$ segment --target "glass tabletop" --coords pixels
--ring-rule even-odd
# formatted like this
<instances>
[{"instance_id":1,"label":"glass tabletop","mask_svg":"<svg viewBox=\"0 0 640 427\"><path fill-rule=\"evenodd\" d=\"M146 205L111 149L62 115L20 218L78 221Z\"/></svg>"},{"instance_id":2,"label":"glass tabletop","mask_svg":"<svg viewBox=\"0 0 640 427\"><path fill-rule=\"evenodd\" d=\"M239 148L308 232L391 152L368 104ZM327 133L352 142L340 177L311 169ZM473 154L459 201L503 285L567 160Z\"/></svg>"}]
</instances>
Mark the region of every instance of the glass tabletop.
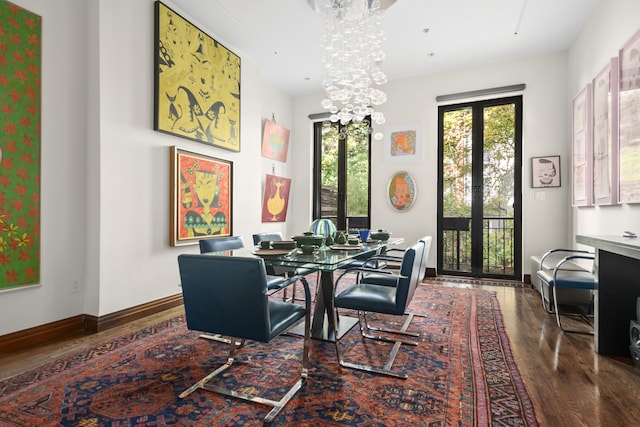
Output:
<instances>
[{"instance_id":1,"label":"glass tabletop","mask_svg":"<svg viewBox=\"0 0 640 427\"><path fill-rule=\"evenodd\" d=\"M276 266L299 267L313 268L318 270L333 271L347 264L355 258L372 256L378 253L388 245L401 243L403 239L395 238L388 241L366 242L359 245L334 245L330 247L322 247L310 254L303 254L299 248L295 249L283 254L281 250L275 251L260 250L259 248L245 248L234 250L210 253L214 255L241 256L251 256L263 258L266 264Z\"/></svg>"}]
</instances>

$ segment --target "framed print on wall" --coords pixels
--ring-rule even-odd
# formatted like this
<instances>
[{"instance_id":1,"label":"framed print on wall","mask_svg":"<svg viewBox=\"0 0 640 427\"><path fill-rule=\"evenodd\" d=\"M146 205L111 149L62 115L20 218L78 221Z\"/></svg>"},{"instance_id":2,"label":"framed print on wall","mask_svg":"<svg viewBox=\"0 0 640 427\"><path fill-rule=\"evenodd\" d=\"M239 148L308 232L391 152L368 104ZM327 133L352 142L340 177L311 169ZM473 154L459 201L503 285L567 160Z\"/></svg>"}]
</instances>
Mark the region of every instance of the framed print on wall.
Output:
<instances>
[{"instance_id":1,"label":"framed print on wall","mask_svg":"<svg viewBox=\"0 0 640 427\"><path fill-rule=\"evenodd\" d=\"M390 161L417 161L421 160L422 154L422 148L420 126L416 124L388 127L385 128L386 141L385 142L385 160Z\"/></svg>"},{"instance_id":2,"label":"framed print on wall","mask_svg":"<svg viewBox=\"0 0 640 427\"><path fill-rule=\"evenodd\" d=\"M236 152L240 152L240 58L200 29L161 2L155 1L155 79L154 104L155 108L154 125L155 130Z\"/></svg>"},{"instance_id":3,"label":"framed print on wall","mask_svg":"<svg viewBox=\"0 0 640 427\"><path fill-rule=\"evenodd\" d=\"M618 157L618 117L617 113L618 97L618 58L612 58L609 64L605 66L601 72L597 74L593 81L593 134L592 170L593 184L593 204L598 205L608 205L617 203Z\"/></svg>"},{"instance_id":4,"label":"framed print on wall","mask_svg":"<svg viewBox=\"0 0 640 427\"><path fill-rule=\"evenodd\" d=\"M636 203L640 202L640 153L640 120L637 119L640 115L640 30L624 46L619 53L620 80L619 86L619 203Z\"/></svg>"},{"instance_id":5,"label":"framed print on wall","mask_svg":"<svg viewBox=\"0 0 640 427\"><path fill-rule=\"evenodd\" d=\"M393 175L388 184L387 193L388 199L392 207L396 210L402 212L408 211L414 204L417 196L417 188L415 180L407 171L400 171Z\"/></svg>"},{"instance_id":6,"label":"framed print on wall","mask_svg":"<svg viewBox=\"0 0 640 427\"><path fill-rule=\"evenodd\" d=\"M265 120L264 124L262 144L262 156L268 158L283 162L286 162L287 158L288 146L290 133L289 129L287 129L270 120Z\"/></svg>"},{"instance_id":7,"label":"framed print on wall","mask_svg":"<svg viewBox=\"0 0 640 427\"><path fill-rule=\"evenodd\" d=\"M591 140L591 119L592 115L591 110L591 85L590 83L576 95L573 101L572 142L572 206L586 206L591 205L592 186L591 171L591 159L592 161L591 149L592 145Z\"/></svg>"},{"instance_id":8,"label":"framed print on wall","mask_svg":"<svg viewBox=\"0 0 640 427\"><path fill-rule=\"evenodd\" d=\"M197 244L200 239L212 238L232 235L232 210L233 166L232 162L185 150L171 146L171 222L170 245L175 246L191 244Z\"/></svg>"},{"instance_id":9,"label":"framed print on wall","mask_svg":"<svg viewBox=\"0 0 640 427\"><path fill-rule=\"evenodd\" d=\"M262 216L262 222L285 222L287 212L291 183L291 179L280 177L273 175L267 175L266 177L263 201Z\"/></svg>"},{"instance_id":10,"label":"framed print on wall","mask_svg":"<svg viewBox=\"0 0 640 427\"><path fill-rule=\"evenodd\" d=\"M547 156L543 157L532 157L532 188L555 187L560 187L561 183L560 156Z\"/></svg>"}]
</instances>

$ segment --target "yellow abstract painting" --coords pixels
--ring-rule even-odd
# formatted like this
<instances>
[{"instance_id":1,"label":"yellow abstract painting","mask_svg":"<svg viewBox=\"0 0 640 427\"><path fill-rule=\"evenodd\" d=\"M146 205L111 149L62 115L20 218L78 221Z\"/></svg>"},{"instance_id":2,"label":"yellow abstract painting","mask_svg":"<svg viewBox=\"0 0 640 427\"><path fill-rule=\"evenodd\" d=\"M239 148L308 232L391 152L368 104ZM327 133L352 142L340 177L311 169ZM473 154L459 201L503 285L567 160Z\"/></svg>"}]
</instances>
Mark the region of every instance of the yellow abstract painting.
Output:
<instances>
[{"instance_id":1,"label":"yellow abstract painting","mask_svg":"<svg viewBox=\"0 0 640 427\"><path fill-rule=\"evenodd\" d=\"M160 131L237 152L240 150L240 58L190 22L158 0L155 4L156 42L155 106L154 129Z\"/></svg>"}]
</instances>

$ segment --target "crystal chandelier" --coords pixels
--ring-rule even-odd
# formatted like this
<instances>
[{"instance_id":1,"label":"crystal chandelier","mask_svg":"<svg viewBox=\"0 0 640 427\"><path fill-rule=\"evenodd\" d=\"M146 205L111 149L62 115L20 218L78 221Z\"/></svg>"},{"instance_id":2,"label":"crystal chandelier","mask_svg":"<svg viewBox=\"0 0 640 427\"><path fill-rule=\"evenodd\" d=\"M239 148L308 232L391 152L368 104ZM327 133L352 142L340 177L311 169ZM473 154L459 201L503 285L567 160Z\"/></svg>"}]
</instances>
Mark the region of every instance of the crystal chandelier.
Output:
<instances>
[{"instance_id":1,"label":"crystal chandelier","mask_svg":"<svg viewBox=\"0 0 640 427\"><path fill-rule=\"evenodd\" d=\"M330 121L335 122L339 121L343 124L353 121L360 122L370 115L372 122L380 125L385 123L384 113L375 111L374 107L381 105L388 99L386 93L376 87L387 82L387 77L380 67L386 56L382 48L385 37L382 27L383 12L396 0L308 0L309 5L325 16L326 34L320 39L325 51L325 63L326 73L323 84L327 97L321 101L321 106L331 112ZM376 132L373 139L382 139L382 133Z\"/></svg>"}]
</instances>

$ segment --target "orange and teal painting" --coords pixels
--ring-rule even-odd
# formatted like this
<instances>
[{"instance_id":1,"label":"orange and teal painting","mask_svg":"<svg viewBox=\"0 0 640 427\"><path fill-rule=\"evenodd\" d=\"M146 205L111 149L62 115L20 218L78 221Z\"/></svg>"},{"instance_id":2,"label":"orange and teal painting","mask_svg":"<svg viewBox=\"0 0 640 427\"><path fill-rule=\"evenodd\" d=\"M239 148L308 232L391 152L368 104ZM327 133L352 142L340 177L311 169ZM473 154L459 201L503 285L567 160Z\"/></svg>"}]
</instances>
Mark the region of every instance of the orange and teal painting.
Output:
<instances>
[{"instance_id":1,"label":"orange and teal painting","mask_svg":"<svg viewBox=\"0 0 640 427\"><path fill-rule=\"evenodd\" d=\"M36 284L40 282L40 153L41 17L5 0L0 0L0 282L0 289Z\"/></svg>"}]
</instances>

